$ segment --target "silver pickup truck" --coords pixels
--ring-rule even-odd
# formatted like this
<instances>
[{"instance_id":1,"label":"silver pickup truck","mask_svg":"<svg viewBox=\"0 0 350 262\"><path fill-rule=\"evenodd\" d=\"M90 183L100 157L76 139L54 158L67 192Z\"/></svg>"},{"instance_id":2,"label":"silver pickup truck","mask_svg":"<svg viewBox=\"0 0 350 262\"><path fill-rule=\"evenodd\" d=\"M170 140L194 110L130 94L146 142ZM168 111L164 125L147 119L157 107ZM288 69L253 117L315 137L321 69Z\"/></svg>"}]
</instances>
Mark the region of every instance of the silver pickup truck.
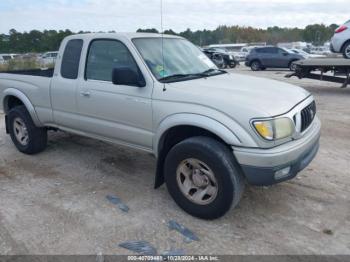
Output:
<instances>
[{"instance_id":1,"label":"silver pickup truck","mask_svg":"<svg viewBox=\"0 0 350 262\"><path fill-rule=\"evenodd\" d=\"M0 74L0 100L5 114L6 128L18 150L26 154L35 154L45 150L48 130L60 130L113 143L124 145L152 153L157 159L157 170L155 176L155 188L159 187L165 182L172 197L182 209L194 216L206 219L214 219L223 215L232 207L239 203L246 183L257 185L270 185L292 179L312 161L318 151L321 125L316 115L316 107L314 99L308 92L296 86L265 79L229 73L218 69L197 47L181 37L152 34L88 34L70 36L62 42L54 70L35 70L11 72Z\"/></svg>"}]
</instances>

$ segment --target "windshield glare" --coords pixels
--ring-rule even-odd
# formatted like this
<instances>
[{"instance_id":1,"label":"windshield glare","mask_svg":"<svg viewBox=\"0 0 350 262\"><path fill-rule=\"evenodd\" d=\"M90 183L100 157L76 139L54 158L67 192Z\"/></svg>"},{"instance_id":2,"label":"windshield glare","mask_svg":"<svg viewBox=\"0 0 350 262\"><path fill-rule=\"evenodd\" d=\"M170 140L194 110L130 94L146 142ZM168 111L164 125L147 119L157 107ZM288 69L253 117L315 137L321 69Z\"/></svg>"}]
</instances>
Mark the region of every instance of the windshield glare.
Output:
<instances>
[{"instance_id":1,"label":"windshield glare","mask_svg":"<svg viewBox=\"0 0 350 262\"><path fill-rule=\"evenodd\" d=\"M133 42L155 77L159 80L165 77L175 75L182 75L199 74L210 69L217 69L214 63L194 45L185 39L175 38L135 38ZM162 52L162 45L164 49Z\"/></svg>"}]
</instances>

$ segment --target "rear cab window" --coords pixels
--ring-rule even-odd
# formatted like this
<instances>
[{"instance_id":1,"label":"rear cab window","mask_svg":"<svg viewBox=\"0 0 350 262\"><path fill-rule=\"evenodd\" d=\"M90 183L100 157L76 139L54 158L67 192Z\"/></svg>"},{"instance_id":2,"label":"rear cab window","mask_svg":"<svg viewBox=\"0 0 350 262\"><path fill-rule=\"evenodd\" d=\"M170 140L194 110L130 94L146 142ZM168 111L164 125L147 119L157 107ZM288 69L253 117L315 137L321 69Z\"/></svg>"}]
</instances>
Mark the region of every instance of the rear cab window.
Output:
<instances>
[{"instance_id":1,"label":"rear cab window","mask_svg":"<svg viewBox=\"0 0 350 262\"><path fill-rule=\"evenodd\" d=\"M70 79L77 79L79 70L79 67L81 55L83 44L83 40L79 39L73 39L68 42L65 48L65 49L62 60L61 69L61 75L63 78Z\"/></svg>"}]
</instances>

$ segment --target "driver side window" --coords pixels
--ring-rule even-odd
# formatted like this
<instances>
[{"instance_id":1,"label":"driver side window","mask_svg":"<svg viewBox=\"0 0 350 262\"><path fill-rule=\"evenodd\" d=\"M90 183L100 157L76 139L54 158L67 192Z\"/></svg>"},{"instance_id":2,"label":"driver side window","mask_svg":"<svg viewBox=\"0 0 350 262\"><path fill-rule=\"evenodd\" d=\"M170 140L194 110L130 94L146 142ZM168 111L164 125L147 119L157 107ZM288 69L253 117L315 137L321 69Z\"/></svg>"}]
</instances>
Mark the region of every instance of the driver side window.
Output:
<instances>
[{"instance_id":1,"label":"driver side window","mask_svg":"<svg viewBox=\"0 0 350 262\"><path fill-rule=\"evenodd\" d=\"M94 40L90 45L87 61L86 70L86 79L92 80L96 80L112 82L112 73L114 68L124 68L126 67L138 72L138 67L127 47L119 41L115 40Z\"/></svg>"}]
</instances>

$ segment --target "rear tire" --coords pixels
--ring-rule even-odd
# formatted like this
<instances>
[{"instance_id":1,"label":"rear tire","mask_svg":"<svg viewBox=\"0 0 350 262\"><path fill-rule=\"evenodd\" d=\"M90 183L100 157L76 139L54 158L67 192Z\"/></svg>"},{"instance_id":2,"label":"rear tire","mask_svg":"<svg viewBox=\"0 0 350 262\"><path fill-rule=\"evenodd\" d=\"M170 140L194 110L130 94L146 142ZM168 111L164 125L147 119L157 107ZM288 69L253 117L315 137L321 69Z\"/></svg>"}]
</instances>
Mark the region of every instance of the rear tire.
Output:
<instances>
[{"instance_id":1,"label":"rear tire","mask_svg":"<svg viewBox=\"0 0 350 262\"><path fill-rule=\"evenodd\" d=\"M240 168L236 162L231 151L223 144L214 139L207 137L192 137L174 146L170 151L165 159L164 170L166 184L169 192L176 203L185 211L193 216L204 219L215 219L221 217L232 207L236 207L241 198L245 186L243 177L240 172Z\"/></svg>"},{"instance_id":2,"label":"rear tire","mask_svg":"<svg viewBox=\"0 0 350 262\"><path fill-rule=\"evenodd\" d=\"M234 62L232 63L228 66L232 69L236 68L237 64L238 63Z\"/></svg>"},{"instance_id":3,"label":"rear tire","mask_svg":"<svg viewBox=\"0 0 350 262\"><path fill-rule=\"evenodd\" d=\"M289 65L289 67L290 71L294 71L292 72L296 71L297 66L296 66L295 62L299 61L297 60L293 60L295 61L291 61Z\"/></svg>"},{"instance_id":4,"label":"rear tire","mask_svg":"<svg viewBox=\"0 0 350 262\"><path fill-rule=\"evenodd\" d=\"M350 41L346 43L343 48L343 57L346 59L350 59Z\"/></svg>"},{"instance_id":5,"label":"rear tire","mask_svg":"<svg viewBox=\"0 0 350 262\"><path fill-rule=\"evenodd\" d=\"M10 110L8 114L8 118L9 130L11 138L14 144L19 151L25 154L30 154L28 155L36 154L42 152L46 148L47 142L47 132L46 128L40 128L36 127L30 115L25 106L19 106Z\"/></svg>"},{"instance_id":6,"label":"rear tire","mask_svg":"<svg viewBox=\"0 0 350 262\"><path fill-rule=\"evenodd\" d=\"M253 61L251 64L251 70L254 71L260 71L262 67L262 66L260 62L256 60L257 61Z\"/></svg>"}]
</instances>

